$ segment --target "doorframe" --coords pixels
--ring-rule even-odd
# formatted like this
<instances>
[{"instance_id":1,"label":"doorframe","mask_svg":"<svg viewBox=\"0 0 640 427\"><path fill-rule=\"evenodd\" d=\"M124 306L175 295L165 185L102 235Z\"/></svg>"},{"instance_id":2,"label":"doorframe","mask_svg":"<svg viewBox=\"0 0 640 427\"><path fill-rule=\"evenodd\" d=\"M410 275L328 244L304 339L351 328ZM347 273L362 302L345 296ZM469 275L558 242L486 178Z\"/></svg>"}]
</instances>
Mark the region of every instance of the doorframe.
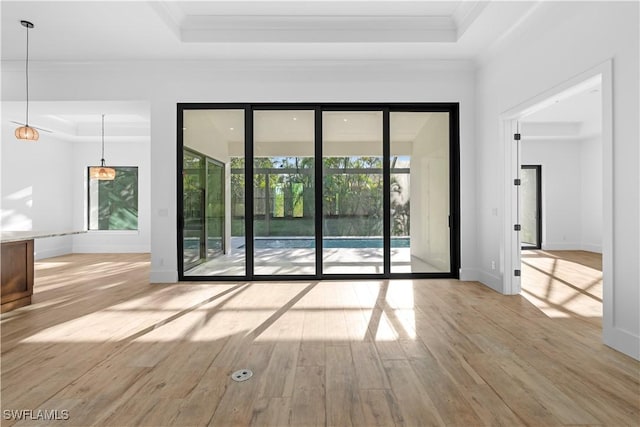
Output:
<instances>
[{"instance_id":1,"label":"doorframe","mask_svg":"<svg viewBox=\"0 0 640 427\"><path fill-rule=\"evenodd\" d=\"M519 233L514 231L513 225L518 223L516 187L513 183L521 163L518 150L514 148L513 134L517 133L519 120L553 103L555 99L569 96L578 88L594 79L600 79L601 85L602 120L603 199L603 234L602 239L603 275L603 330L607 336L609 332L614 333L613 292L614 275L613 264L614 255L613 246L613 61L610 59L573 77L566 81L502 113L499 118L501 134L500 138L504 147L503 187L504 191L504 204L502 253L504 254L503 285L502 294L519 294L521 290L520 277L513 274L514 270L519 270L521 265L520 252L521 243Z\"/></svg>"}]
</instances>

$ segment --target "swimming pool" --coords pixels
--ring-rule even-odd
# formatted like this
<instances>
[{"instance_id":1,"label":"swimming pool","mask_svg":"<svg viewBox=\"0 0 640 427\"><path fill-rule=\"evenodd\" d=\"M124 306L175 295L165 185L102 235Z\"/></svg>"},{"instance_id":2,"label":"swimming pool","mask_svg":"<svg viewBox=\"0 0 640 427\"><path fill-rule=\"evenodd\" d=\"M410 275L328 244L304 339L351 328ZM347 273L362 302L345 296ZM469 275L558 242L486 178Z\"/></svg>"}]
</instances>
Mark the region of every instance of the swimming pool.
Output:
<instances>
[{"instance_id":1,"label":"swimming pool","mask_svg":"<svg viewBox=\"0 0 640 427\"><path fill-rule=\"evenodd\" d=\"M383 248L383 239L379 237L337 237L335 238L323 238L323 248ZM315 239L309 238L295 238L279 237L277 238L256 238L254 245L255 249L273 249L296 248L315 248ZM395 248L410 247L410 239L407 237L391 238L391 247Z\"/></svg>"},{"instance_id":2,"label":"swimming pool","mask_svg":"<svg viewBox=\"0 0 640 427\"><path fill-rule=\"evenodd\" d=\"M304 237L257 237L254 244L255 249L284 249L315 248L315 239ZM323 247L328 249L335 248L383 248L383 239L379 237L332 237L323 239ZM410 241L409 237L392 237L391 242L391 248L406 248L410 247ZM196 238L184 238L183 249L197 249L201 241ZM221 243L219 239L213 239L209 238L209 248L220 247ZM240 249L245 248L244 239L241 240L231 246ZM235 237L232 239L240 239Z\"/></svg>"}]
</instances>

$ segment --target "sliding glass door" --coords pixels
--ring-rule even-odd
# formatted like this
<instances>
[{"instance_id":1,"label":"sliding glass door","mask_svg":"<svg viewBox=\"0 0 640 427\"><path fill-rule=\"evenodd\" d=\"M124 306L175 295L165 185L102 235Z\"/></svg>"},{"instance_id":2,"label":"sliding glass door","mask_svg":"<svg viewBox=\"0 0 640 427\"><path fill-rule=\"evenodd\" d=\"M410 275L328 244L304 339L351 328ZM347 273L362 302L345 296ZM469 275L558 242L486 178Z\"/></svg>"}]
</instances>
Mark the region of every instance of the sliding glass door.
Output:
<instances>
[{"instance_id":1,"label":"sliding glass door","mask_svg":"<svg viewBox=\"0 0 640 427\"><path fill-rule=\"evenodd\" d=\"M185 268L189 269L200 263L206 258L205 225L204 216L205 218L204 182L203 178L205 165L203 157L189 150L185 149L183 155L183 213L184 217L183 226L183 261Z\"/></svg>"},{"instance_id":2,"label":"sliding glass door","mask_svg":"<svg viewBox=\"0 0 640 427\"><path fill-rule=\"evenodd\" d=\"M253 169L253 213L254 249L253 256L254 274L275 276L286 275L315 275L315 162L314 153L315 139L313 110L258 110L253 112L254 144Z\"/></svg>"},{"instance_id":3,"label":"sliding glass door","mask_svg":"<svg viewBox=\"0 0 640 427\"><path fill-rule=\"evenodd\" d=\"M330 104L326 105L230 104L180 104L178 108L180 176L178 183L178 226L179 276L181 280L260 280L308 278L346 278L457 277L459 264L458 104Z\"/></svg>"},{"instance_id":4,"label":"sliding glass door","mask_svg":"<svg viewBox=\"0 0 640 427\"><path fill-rule=\"evenodd\" d=\"M224 163L208 158L206 160L206 185L205 189L206 203L205 210L206 218L206 233L207 259L211 259L224 253L226 248L225 247L225 169Z\"/></svg>"},{"instance_id":5,"label":"sliding glass door","mask_svg":"<svg viewBox=\"0 0 640 427\"><path fill-rule=\"evenodd\" d=\"M383 149L383 116L381 111L325 111L322 118L323 128L322 136L323 142L323 204L322 208L323 270L325 274L384 274L383 228L383 175L382 171Z\"/></svg>"},{"instance_id":6,"label":"sliding glass door","mask_svg":"<svg viewBox=\"0 0 640 427\"><path fill-rule=\"evenodd\" d=\"M181 248L182 258L181 277L209 277L246 276L244 204L245 195L244 176L244 110L208 109L184 110L182 121L182 196L181 223L182 229Z\"/></svg>"},{"instance_id":7,"label":"sliding glass door","mask_svg":"<svg viewBox=\"0 0 640 427\"><path fill-rule=\"evenodd\" d=\"M450 118L448 112L390 112L390 209L391 231L391 273L422 273L447 272L451 270L450 247L450 146Z\"/></svg>"}]
</instances>

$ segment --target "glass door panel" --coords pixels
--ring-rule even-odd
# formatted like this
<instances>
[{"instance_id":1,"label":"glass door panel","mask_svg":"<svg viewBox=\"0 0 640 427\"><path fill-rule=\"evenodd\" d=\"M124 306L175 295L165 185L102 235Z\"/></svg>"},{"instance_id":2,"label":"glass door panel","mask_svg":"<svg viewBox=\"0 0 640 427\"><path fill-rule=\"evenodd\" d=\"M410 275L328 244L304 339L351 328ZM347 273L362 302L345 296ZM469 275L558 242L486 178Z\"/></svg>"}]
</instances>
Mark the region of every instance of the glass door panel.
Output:
<instances>
[{"instance_id":1,"label":"glass door panel","mask_svg":"<svg viewBox=\"0 0 640 427\"><path fill-rule=\"evenodd\" d=\"M521 228L521 244L523 249L541 249L541 217L540 213L541 197L541 185L540 176L541 166L537 165L531 166L527 165L523 165L521 169Z\"/></svg>"},{"instance_id":2,"label":"glass door panel","mask_svg":"<svg viewBox=\"0 0 640 427\"><path fill-rule=\"evenodd\" d=\"M225 165L211 159L207 159L206 213L207 221L206 231L207 233L207 259L212 259L224 253L225 249Z\"/></svg>"},{"instance_id":3,"label":"glass door panel","mask_svg":"<svg viewBox=\"0 0 640 427\"><path fill-rule=\"evenodd\" d=\"M390 112L390 200L391 242L391 273L415 273L450 272L450 231L449 226L450 204L450 187L449 155L450 151L449 112Z\"/></svg>"},{"instance_id":4,"label":"glass door panel","mask_svg":"<svg viewBox=\"0 0 640 427\"><path fill-rule=\"evenodd\" d=\"M323 274L384 274L383 229L383 167L382 156L383 124L381 111L323 111L323 126L323 227Z\"/></svg>"},{"instance_id":5,"label":"glass door panel","mask_svg":"<svg viewBox=\"0 0 640 427\"><path fill-rule=\"evenodd\" d=\"M210 109L212 110L185 110L183 114L183 242L183 276L246 276L244 209L244 110Z\"/></svg>"},{"instance_id":6,"label":"glass door panel","mask_svg":"<svg viewBox=\"0 0 640 427\"><path fill-rule=\"evenodd\" d=\"M313 110L256 110L254 114L254 157L253 161L254 173L253 177L254 197L254 275L312 275L316 274L315 257L315 208L314 161L315 122Z\"/></svg>"},{"instance_id":7,"label":"glass door panel","mask_svg":"<svg viewBox=\"0 0 640 427\"><path fill-rule=\"evenodd\" d=\"M204 222L204 188L203 173L205 165L202 156L185 149L183 156L183 243L183 265L186 270L202 262L205 255L205 241L203 237L205 225Z\"/></svg>"}]
</instances>

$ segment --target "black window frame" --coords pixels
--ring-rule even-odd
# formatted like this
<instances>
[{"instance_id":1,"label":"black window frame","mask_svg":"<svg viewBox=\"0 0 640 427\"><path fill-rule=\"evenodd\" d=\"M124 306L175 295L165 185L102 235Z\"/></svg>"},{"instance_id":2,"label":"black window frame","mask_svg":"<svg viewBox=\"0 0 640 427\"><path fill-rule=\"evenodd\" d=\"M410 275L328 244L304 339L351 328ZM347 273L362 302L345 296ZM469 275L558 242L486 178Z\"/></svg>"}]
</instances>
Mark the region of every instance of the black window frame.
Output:
<instances>
[{"instance_id":1,"label":"black window frame","mask_svg":"<svg viewBox=\"0 0 640 427\"><path fill-rule=\"evenodd\" d=\"M90 185L91 179L90 172L91 168L95 168L97 166L87 166L86 183L87 200L86 209L87 207L86 216L86 227L88 232L136 232L140 231L139 214L139 190L140 192L139 179L140 175L139 173L140 167L138 166L118 165L120 166L107 166L114 169L123 168L136 169L136 195L138 208L137 217L137 228L133 229L116 229L112 230L96 229L91 229L91 190Z\"/></svg>"},{"instance_id":2,"label":"black window frame","mask_svg":"<svg viewBox=\"0 0 640 427\"><path fill-rule=\"evenodd\" d=\"M536 190L536 226L537 240L535 244L529 244L525 245L521 240L521 250L542 250L542 165L528 165L521 165L521 170L527 169L536 171Z\"/></svg>"},{"instance_id":3,"label":"black window frame","mask_svg":"<svg viewBox=\"0 0 640 427\"><path fill-rule=\"evenodd\" d=\"M340 280L427 279L450 278L459 279L461 238L460 233L460 128L459 111L460 107L459 102L433 103L338 103L177 103L176 151L177 213L176 217L177 235L177 261L179 281L283 281L310 280ZM184 142L183 137L184 112L189 110L244 110L245 204L245 275L231 276L185 276L183 261L183 209L182 196L183 190L182 175ZM254 201L253 186L247 184L253 182L253 112L262 110L313 110L315 115L315 213L316 273L312 275L255 275L253 266L254 240L253 219ZM322 187L317 185L322 183L322 115L323 111L381 111L383 115L383 207L384 211L383 226L384 274L323 274L322 268ZM442 112L449 113L449 198L450 272L416 273L391 273L390 174L390 112Z\"/></svg>"}]
</instances>

